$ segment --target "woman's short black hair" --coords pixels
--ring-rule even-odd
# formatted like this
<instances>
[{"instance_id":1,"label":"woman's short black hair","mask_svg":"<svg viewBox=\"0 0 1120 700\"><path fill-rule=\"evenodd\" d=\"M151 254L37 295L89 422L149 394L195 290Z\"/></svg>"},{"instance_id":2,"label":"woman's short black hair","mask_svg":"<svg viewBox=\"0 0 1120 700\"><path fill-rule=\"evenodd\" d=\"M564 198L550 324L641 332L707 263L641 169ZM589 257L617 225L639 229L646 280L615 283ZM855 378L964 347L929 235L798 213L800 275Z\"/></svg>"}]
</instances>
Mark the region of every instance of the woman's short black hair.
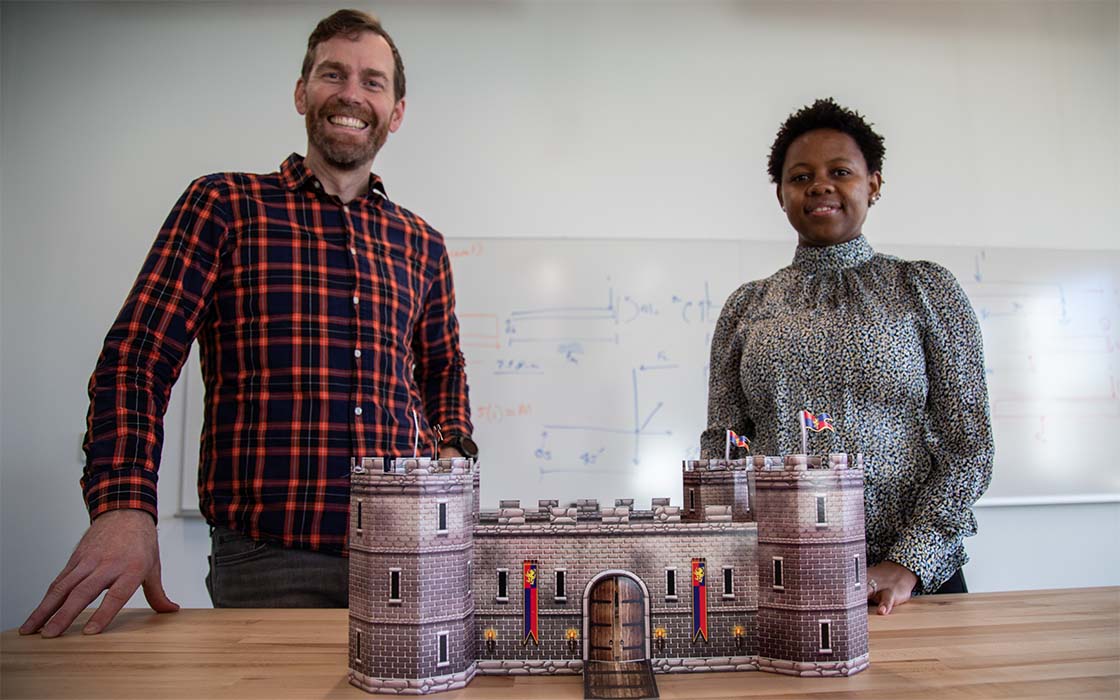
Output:
<instances>
[{"instance_id":1,"label":"woman's short black hair","mask_svg":"<svg viewBox=\"0 0 1120 700\"><path fill-rule=\"evenodd\" d=\"M805 133L819 129L833 129L849 135L857 144L867 164L869 173L881 172L885 151L884 140L859 113L839 105L830 97L817 100L811 105L803 107L789 116L780 128L770 150L768 170L771 181L777 184L781 179L781 174L787 152L792 142Z\"/></svg>"}]
</instances>

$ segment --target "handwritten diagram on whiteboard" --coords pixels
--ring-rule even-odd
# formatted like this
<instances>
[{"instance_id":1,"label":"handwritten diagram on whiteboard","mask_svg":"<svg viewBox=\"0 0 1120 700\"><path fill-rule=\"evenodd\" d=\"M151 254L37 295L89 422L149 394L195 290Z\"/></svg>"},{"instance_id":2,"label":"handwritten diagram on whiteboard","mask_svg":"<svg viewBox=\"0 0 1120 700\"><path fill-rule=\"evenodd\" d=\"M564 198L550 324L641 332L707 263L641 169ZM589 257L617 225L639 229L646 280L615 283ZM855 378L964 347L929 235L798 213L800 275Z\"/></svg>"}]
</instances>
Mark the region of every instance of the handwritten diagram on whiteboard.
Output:
<instances>
[{"instance_id":1,"label":"handwritten diagram on whiteboard","mask_svg":"<svg viewBox=\"0 0 1120 700\"><path fill-rule=\"evenodd\" d=\"M728 241L458 238L449 240L477 441L482 449L482 501L489 506L504 498L572 500L669 497L680 503L679 461L698 456L699 433L705 426L710 337L725 298L744 281L766 277L791 262L795 244ZM995 473L986 501L1055 501L1120 497L1120 468L1110 459L1109 438L1120 433L1120 252L918 247L883 247L880 252L941 263L958 276L981 322L997 452ZM194 489L202 392L196 366L183 373L187 386L181 510L198 512ZM169 424L167 445L179 445Z\"/></svg>"},{"instance_id":2,"label":"handwritten diagram on whiteboard","mask_svg":"<svg viewBox=\"0 0 1120 700\"><path fill-rule=\"evenodd\" d=\"M740 246L709 241L687 244L678 241L460 240L451 242L458 305L478 443L485 449L483 500L554 498L558 499L675 496L679 490L678 462L698 455L698 436L705 423L709 340L724 299L740 282Z\"/></svg>"}]
</instances>

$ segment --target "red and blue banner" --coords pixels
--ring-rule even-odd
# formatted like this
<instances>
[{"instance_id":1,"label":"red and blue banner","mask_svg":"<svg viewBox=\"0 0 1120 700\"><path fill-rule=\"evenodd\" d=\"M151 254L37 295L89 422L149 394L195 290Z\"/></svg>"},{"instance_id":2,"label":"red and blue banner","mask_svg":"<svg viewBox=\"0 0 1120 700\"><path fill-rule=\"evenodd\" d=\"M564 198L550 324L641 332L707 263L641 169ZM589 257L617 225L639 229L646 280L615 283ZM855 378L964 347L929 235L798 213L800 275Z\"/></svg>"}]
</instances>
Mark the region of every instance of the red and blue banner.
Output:
<instances>
[{"instance_id":1,"label":"red and blue banner","mask_svg":"<svg viewBox=\"0 0 1120 700\"><path fill-rule=\"evenodd\" d=\"M692 559L693 616L693 630L692 639L694 643L701 636L706 643L708 639L707 610L706 574L706 561L702 559Z\"/></svg>"},{"instance_id":2,"label":"red and blue banner","mask_svg":"<svg viewBox=\"0 0 1120 700\"><path fill-rule=\"evenodd\" d=\"M538 567L536 562L525 560L523 564L524 617L523 629L524 633L522 643L526 645L531 637L534 643L539 645L538 613Z\"/></svg>"},{"instance_id":3,"label":"red and blue banner","mask_svg":"<svg viewBox=\"0 0 1120 700\"><path fill-rule=\"evenodd\" d=\"M735 431L728 429L731 444L750 450L750 441L746 436L738 435Z\"/></svg>"},{"instance_id":4,"label":"red and blue banner","mask_svg":"<svg viewBox=\"0 0 1120 700\"><path fill-rule=\"evenodd\" d=\"M807 410L801 410L802 425L807 428L816 432L827 430L835 432L831 417L828 413L814 414Z\"/></svg>"}]
</instances>

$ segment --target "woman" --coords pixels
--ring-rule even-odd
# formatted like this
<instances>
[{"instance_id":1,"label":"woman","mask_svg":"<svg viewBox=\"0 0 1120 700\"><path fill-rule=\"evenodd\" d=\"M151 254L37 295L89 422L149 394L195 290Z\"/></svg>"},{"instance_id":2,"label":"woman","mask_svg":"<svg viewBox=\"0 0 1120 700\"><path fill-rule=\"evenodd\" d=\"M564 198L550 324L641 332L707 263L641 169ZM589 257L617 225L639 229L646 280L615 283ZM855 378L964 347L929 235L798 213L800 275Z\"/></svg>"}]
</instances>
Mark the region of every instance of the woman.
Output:
<instances>
[{"instance_id":1,"label":"woman","mask_svg":"<svg viewBox=\"0 0 1120 700\"><path fill-rule=\"evenodd\" d=\"M980 332L971 305L953 275L939 265L876 254L861 232L868 211L880 197L884 141L859 114L826 99L797 111L781 126L770 152L769 171L780 204L799 239L792 264L766 279L745 284L728 297L712 341L708 423L701 440L705 455L723 455L727 428L750 437L755 453L778 455L802 452L799 410L830 414L836 432L809 433L810 453L859 452L864 454L868 597L883 615L915 594L966 591L960 568L967 560L962 539L976 532L971 506L990 483L993 449Z\"/></svg>"}]
</instances>

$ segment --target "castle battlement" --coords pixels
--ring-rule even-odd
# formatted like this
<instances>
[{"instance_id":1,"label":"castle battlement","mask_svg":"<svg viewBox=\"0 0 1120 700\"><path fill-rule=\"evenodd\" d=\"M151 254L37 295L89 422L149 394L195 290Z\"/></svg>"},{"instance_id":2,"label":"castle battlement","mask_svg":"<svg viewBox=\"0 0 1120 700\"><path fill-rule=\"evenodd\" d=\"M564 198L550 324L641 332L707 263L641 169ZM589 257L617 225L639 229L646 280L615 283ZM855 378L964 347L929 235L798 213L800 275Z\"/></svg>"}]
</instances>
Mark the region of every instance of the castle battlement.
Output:
<instances>
[{"instance_id":1,"label":"castle battlement","mask_svg":"<svg viewBox=\"0 0 1120 700\"><path fill-rule=\"evenodd\" d=\"M687 473L694 472L774 471L811 469L818 470L855 468L863 469L863 457L861 453L850 455L843 453L834 453L826 456L801 454L782 457L774 456L754 455L737 459L713 459L685 460L682 464L682 470Z\"/></svg>"},{"instance_id":2,"label":"castle battlement","mask_svg":"<svg viewBox=\"0 0 1120 700\"><path fill-rule=\"evenodd\" d=\"M480 511L478 522L474 529L475 536L500 534L516 535L580 533L590 535L598 533L661 533L674 530L699 532L727 530L733 522L731 505L710 505L705 507L701 518L683 522L680 506L656 505L647 510L632 510L629 505L619 505L581 512L576 505L543 507L533 510L520 508L518 501L503 501L505 508ZM740 522L737 525L754 525Z\"/></svg>"},{"instance_id":3,"label":"castle battlement","mask_svg":"<svg viewBox=\"0 0 1120 700\"><path fill-rule=\"evenodd\" d=\"M421 475L432 474L471 474L478 473L478 464L466 458L434 459L426 457L363 457L350 460L352 474L417 474Z\"/></svg>"},{"instance_id":4,"label":"castle battlement","mask_svg":"<svg viewBox=\"0 0 1120 700\"><path fill-rule=\"evenodd\" d=\"M498 509L482 510L479 514L479 524L486 525L517 526L527 525L538 527L542 525L561 527L583 524L621 524L647 522L680 522L680 507L669 505L669 498L653 498L648 509L634 508L634 499L615 499L614 506L600 505L597 499L582 499L562 505L555 499L539 500L536 509L523 508L519 500L500 500ZM716 520L725 513L712 513Z\"/></svg>"}]
</instances>

